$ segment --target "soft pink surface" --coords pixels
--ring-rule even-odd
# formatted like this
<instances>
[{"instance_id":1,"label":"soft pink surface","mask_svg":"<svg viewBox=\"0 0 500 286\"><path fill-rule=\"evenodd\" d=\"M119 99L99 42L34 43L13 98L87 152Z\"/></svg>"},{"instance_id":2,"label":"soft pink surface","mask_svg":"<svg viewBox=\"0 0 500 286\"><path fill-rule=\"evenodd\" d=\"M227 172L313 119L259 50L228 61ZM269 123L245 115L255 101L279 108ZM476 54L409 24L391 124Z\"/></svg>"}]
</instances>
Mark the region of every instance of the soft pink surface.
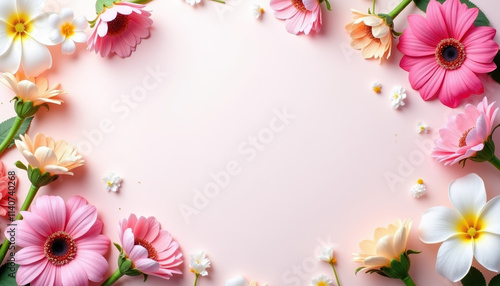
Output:
<instances>
[{"instance_id":1,"label":"soft pink surface","mask_svg":"<svg viewBox=\"0 0 500 286\"><path fill-rule=\"evenodd\" d=\"M212 263L208 276L200 279L198 286L222 286L227 279L240 274L274 286L309 285L312 277L320 273L332 275L329 266L316 260L314 252L324 243L336 246L339 273L342 285L401 285L401 281L391 281L375 275L353 274L358 265L350 261L360 241L371 237L376 226L392 223L397 218L411 218L414 222L407 246L424 252L412 258L411 274L418 285L454 285L436 274L435 264L438 245L426 245L419 241L416 231L424 209L439 205L450 206L447 188L453 180L471 172L477 172L485 181L488 199L500 194L498 170L488 164L468 163L464 169L457 165L447 167L433 161L429 154L438 130L445 125L447 117L462 111L467 102L477 104L483 97L472 96L453 111L436 100L425 102L410 88L408 73L399 68L400 52L396 50L390 60L382 63L363 60L359 52L351 49L345 24L352 20L351 8L366 11L372 1L332 1L333 12L327 12L323 4L323 26L320 34L296 36L286 32L284 22L275 19L267 1L262 3L266 11L260 21L251 17L252 1L234 0L223 6L204 0L204 4L193 8L180 0L151 2L153 25L151 38L143 41L131 58L102 58L79 46L74 56L55 56L53 69L46 75L52 84L60 80L68 93L62 106L52 106L49 113L42 108L33 122L29 135L39 132L80 145L86 153L84 166L76 169L74 177L64 176L50 186L41 189L40 194L61 195L65 200L78 193L96 206L104 227L103 232L117 243L117 223L131 214L155 216L180 245L185 257L198 250L205 250ZM211 175L229 169L232 173L229 184L187 223L178 208L184 204L192 206L196 191L214 182ZM76 16L94 17L93 3L73 0L47 3L53 8L72 7ZM496 28L500 28L500 1L476 0ZM110 169L118 172L125 178L119 193L107 192L102 178ZM390 106L389 94L395 84L408 89L406 105L396 111ZM13 114L10 91L2 86L0 112L2 119ZM417 201L410 196L410 189L419 177L425 181L429 193ZM193 285L194 276L184 263L184 276L171 278L169 285ZM254 153L249 153L248 139L261 133L267 143ZM485 90L490 101L495 101L500 91L497 84L485 78ZM19 179L18 198L24 198L29 187L25 173L17 171ZM405 17L418 9L412 5L395 21L398 32L407 26ZM11 149L2 159L10 167L23 156ZM388 12L398 1L378 1L378 12ZM274 113L284 109L295 116L282 124ZM430 134L417 134L417 121L424 121L431 126ZM111 247L107 258L112 266L108 274L116 269L117 250ZM140 277L126 277L118 285L140 285ZM383 84L382 95L371 92L371 83L377 79ZM149 74L157 68L164 75L159 83ZM149 285L166 285L164 280L150 276ZM100 126L106 133L99 132L91 143L85 134L98 133ZM392 185L387 182L386 176L391 174L397 179ZM53 47L53 54L59 53L60 47ZM276 131L269 134L270 123ZM126 99L132 92L136 99ZM494 138L500 143L498 132Z\"/></svg>"}]
</instances>

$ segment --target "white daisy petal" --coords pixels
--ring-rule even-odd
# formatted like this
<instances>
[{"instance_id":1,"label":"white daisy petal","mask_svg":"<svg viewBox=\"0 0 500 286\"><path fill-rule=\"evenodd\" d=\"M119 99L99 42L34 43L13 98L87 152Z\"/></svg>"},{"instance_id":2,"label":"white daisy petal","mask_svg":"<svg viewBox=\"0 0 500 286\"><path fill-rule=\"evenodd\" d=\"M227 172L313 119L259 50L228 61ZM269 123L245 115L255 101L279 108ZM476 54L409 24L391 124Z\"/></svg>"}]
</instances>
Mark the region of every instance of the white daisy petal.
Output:
<instances>
[{"instance_id":1,"label":"white daisy petal","mask_svg":"<svg viewBox=\"0 0 500 286\"><path fill-rule=\"evenodd\" d=\"M69 22L73 21L74 18L74 14L72 10L68 8L62 8L60 14L60 16L63 22Z\"/></svg>"},{"instance_id":2,"label":"white daisy petal","mask_svg":"<svg viewBox=\"0 0 500 286\"><path fill-rule=\"evenodd\" d=\"M0 20L7 21L12 15L16 14L16 1L8 1L2 0L4 1L0 1Z\"/></svg>"},{"instance_id":3,"label":"white daisy petal","mask_svg":"<svg viewBox=\"0 0 500 286\"><path fill-rule=\"evenodd\" d=\"M67 39L62 43L62 47L61 49L63 54L69 55L74 53L75 52L76 46L73 40L69 39Z\"/></svg>"},{"instance_id":4,"label":"white daisy petal","mask_svg":"<svg viewBox=\"0 0 500 286\"><path fill-rule=\"evenodd\" d=\"M38 42L48 46L54 45L57 43L52 42L50 39L50 35L52 31L52 30L47 27L50 27L49 18L55 13L44 13L35 18L31 19L32 27L29 33L30 36Z\"/></svg>"},{"instance_id":5,"label":"white daisy petal","mask_svg":"<svg viewBox=\"0 0 500 286\"><path fill-rule=\"evenodd\" d=\"M46 0L24 0L22 1L15 1L17 5L17 9L18 11L22 11L26 14L30 16L32 18L34 18L41 14L45 5Z\"/></svg>"},{"instance_id":6,"label":"white daisy petal","mask_svg":"<svg viewBox=\"0 0 500 286\"><path fill-rule=\"evenodd\" d=\"M478 237L475 241L474 248L474 255L477 261L486 268L491 271L499 272L500 268L500 248L498 247L500 244L500 235L485 232L481 232Z\"/></svg>"},{"instance_id":7,"label":"white daisy petal","mask_svg":"<svg viewBox=\"0 0 500 286\"><path fill-rule=\"evenodd\" d=\"M439 207L434 207L427 210L424 213L421 220L419 230L419 236L421 240L425 243L436 243L444 241L457 233L457 225L460 223L465 223L461 215L456 210L441 206L437 206Z\"/></svg>"},{"instance_id":8,"label":"white daisy petal","mask_svg":"<svg viewBox=\"0 0 500 286\"><path fill-rule=\"evenodd\" d=\"M479 216L481 221L482 226L481 230L497 234L500 234L500 196L497 196L489 201L481 212Z\"/></svg>"},{"instance_id":9,"label":"white daisy petal","mask_svg":"<svg viewBox=\"0 0 500 286\"><path fill-rule=\"evenodd\" d=\"M449 194L450 200L452 204L464 217L474 215L472 216L477 216L485 205L486 203L486 193L484 184L482 179L476 174L470 174L452 182L449 187Z\"/></svg>"},{"instance_id":10,"label":"white daisy petal","mask_svg":"<svg viewBox=\"0 0 500 286\"><path fill-rule=\"evenodd\" d=\"M468 272L472 263L473 257L473 244L472 240L465 240L465 238L458 235L445 240L439 249L436 264L436 269L439 274L451 281L456 282L462 279Z\"/></svg>"},{"instance_id":11,"label":"white daisy petal","mask_svg":"<svg viewBox=\"0 0 500 286\"><path fill-rule=\"evenodd\" d=\"M3 54L0 57L0 70L4 72L15 73L16 73L19 68L21 62L22 50L22 45L20 40L14 40L8 50Z\"/></svg>"},{"instance_id":12,"label":"white daisy petal","mask_svg":"<svg viewBox=\"0 0 500 286\"><path fill-rule=\"evenodd\" d=\"M86 33L82 31L75 31L74 35L70 38L75 42L80 43L84 43L86 42L88 37Z\"/></svg>"},{"instance_id":13,"label":"white daisy petal","mask_svg":"<svg viewBox=\"0 0 500 286\"><path fill-rule=\"evenodd\" d=\"M2 55L8 50L12 43L13 39L13 38L8 35L7 30L10 27L6 22L0 21L0 55Z\"/></svg>"},{"instance_id":14,"label":"white daisy petal","mask_svg":"<svg viewBox=\"0 0 500 286\"><path fill-rule=\"evenodd\" d=\"M50 52L46 46L40 43L29 37L25 37L22 41L23 48L22 53L22 65L25 72L27 76L37 76L43 72L51 67L52 63L52 58Z\"/></svg>"},{"instance_id":15,"label":"white daisy petal","mask_svg":"<svg viewBox=\"0 0 500 286\"><path fill-rule=\"evenodd\" d=\"M75 26L76 30L80 31L84 31L88 26L88 24L87 19L83 16L81 16L72 21L72 24Z\"/></svg>"}]
</instances>

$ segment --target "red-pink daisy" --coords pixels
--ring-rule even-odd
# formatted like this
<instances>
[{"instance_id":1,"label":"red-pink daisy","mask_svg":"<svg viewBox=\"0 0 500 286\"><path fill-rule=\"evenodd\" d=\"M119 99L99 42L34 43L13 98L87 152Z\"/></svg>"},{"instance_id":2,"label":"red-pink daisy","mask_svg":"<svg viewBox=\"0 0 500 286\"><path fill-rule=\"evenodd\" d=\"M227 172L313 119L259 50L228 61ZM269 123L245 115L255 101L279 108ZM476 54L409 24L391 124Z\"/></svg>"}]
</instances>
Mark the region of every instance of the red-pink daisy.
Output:
<instances>
[{"instance_id":1,"label":"red-pink daisy","mask_svg":"<svg viewBox=\"0 0 500 286\"><path fill-rule=\"evenodd\" d=\"M478 8L469 8L458 0L449 0L441 5L436 0L431 0L428 5L426 18L420 15L410 15L408 19L410 27L405 30L399 40L398 48L404 55L399 65L405 70L409 72L409 78L412 88L419 91L425 101L437 96L444 105L455 108L463 98L467 98L472 94L480 94L484 92L483 84L477 75L490 72L496 69L493 60L499 49L498 44L493 39L497 31L490 27L475 27L474 22L478 14Z\"/></svg>"},{"instance_id":2,"label":"red-pink daisy","mask_svg":"<svg viewBox=\"0 0 500 286\"><path fill-rule=\"evenodd\" d=\"M33 286L60 285L70 285L75 286L88 285L89 280L96 282L102 281L108 269L108 262L103 256L108 250L110 242L109 238L101 234L103 223L97 219L97 210L93 205L89 205L84 198L76 196L68 200L66 204L60 196L40 196L32 206L30 212L21 212L24 219L20 221L16 221L17 225L16 233L16 245L23 247L15 254L16 261L20 266L16 275L16 280L19 285L24 285L29 283Z\"/></svg>"},{"instance_id":3,"label":"red-pink daisy","mask_svg":"<svg viewBox=\"0 0 500 286\"><path fill-rule=\"evenodd\" d=\"M4 164L0 160L0 217L7 217L10 210L13 213L15 206L16 199L15 192L17 184L17 178L13 173L9 174L5 168Z\"/></svg>"},{"instance_id":4,"label":"red-pink daisy","mask_svg":"<svg viewBox=\"0 0 500 286\"><path fill-rule=\"evenodd\" d=\"M146 274L168 279L174 274L183 274L179 268L183 261L182 254L179 249L179 244L173 240L171 235L165 230L161 230L159 223L154 216L146 218L142 216L138 218L135 214L131 214L128 219L123 219L118 228L121 243L125 252L133 262L133 257L128 252L134 251L136 257L140 260L144 267L140 267L136 264L137 269ZM133 241L133 245L139 245L147 250L147 256L141 254L130 245ZM157 262L159 266L155 268L152 264L150 260Z\"/></svg>"},{"instance_id":5,"label":"red-pink daisy","mask_svg":"<svg viewBox=\"0 0 500 286\"><path fill-rule=\"evenodd\" d=\"M312 30L319 32L321 28L322 20L321 8L318 0L271 0L270 5L274 12L275 17L282 20L286 20L285 24L286 30L290 33L296 34L303 32L307 35Z\"/></svg>"},{"instance_id":6,"label":"red-pink daisy","mask_svg":"<svg viewBox=\"0 0 500 286\"><path fill-rule=\"evenodd\" d=\"M93 50L97 53L100 52L101 57L105 57L111 53L115 53L121 57L125 58L130 56L132 52L136 50L136 46L142 42L140 41L150 35L149 29L153 21L150 19L151 13L144 9L145 5L126 2L116 2L113 6L106 8L96 21L95 28L87 42L89 50Z\"/></svg>"}]
</instances>

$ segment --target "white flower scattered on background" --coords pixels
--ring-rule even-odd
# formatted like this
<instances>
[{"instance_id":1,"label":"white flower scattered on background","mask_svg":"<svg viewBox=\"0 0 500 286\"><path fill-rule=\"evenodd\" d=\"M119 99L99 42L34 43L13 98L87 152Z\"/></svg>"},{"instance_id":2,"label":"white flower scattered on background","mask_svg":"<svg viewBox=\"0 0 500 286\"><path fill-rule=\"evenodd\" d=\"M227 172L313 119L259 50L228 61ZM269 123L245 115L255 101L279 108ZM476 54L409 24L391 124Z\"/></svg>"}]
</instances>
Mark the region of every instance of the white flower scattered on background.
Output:
<instances>
[{"instance_id":1,"label":"white flower scattered on background","mask_svg":"<svg viewBox=\"0 0 500 286\"><path fill-rule=\"evenodd\" d=\"M257 4L253 4L251 9L252 15L255 19L259 19L264 12L264 8L261 5Z\"/></svg>"},{"instance_id":2,"label":"white flower scattered on background","mask_svg":"<svg viewBox=\"0 0 500 286\"><path fill-rule=\"evenodd\" d=\"M241 276L239 276L226 280L225 285L226 286L247 286L249 285L245 278Z\"/></svg>"},{"instance_id":3,"label":"white flower scattered on background","mask_svg":"<svg viewBox=\"0 0 500 286\"><path fill-rule=\"evenodd\" d=\"M417 125L417 132L421 134L424 133L428 133L429 127L429 125L423 122L418 122Z\"/></svg>"},{"instance_id":4,"label":"white flower scattered on background","mask_svg":"<svg viewBox=\"0 0 500 286\"><path fill-rule=\"evenodd\" d=\"M117 192L121 185L122 179L120 175L112 171L109 171L103 178L103 179L106 184L106 189L109 191Z\"/></svg>"},{"instance_id":5,"label":"white flower scattered on background","mask_svg":"<svg viewBox=\"0 0 500 286\"><path fill-rule=\"evenodd\" d=\"M312 285L315 286L325 286L332 285L333 282L331 278L323 274L320 274L312 279Z\"/></svg>"},{"instance_id":6,"label":"white flower scattered on background","mask_svg":"<svg viewBox=\"0 0 500 286\"><path fill-rule=\"evenodd\" d=\"M382 87L379 81L374 81L371 86L372 89L375 93L380 94L381 92Z\"/></svg>"},{"instance_id":7,"label":"white flower scattered on background","mask_svg":"<svg viewBox=\"0 0 500 286\"><path fill-rule=\"evenodd\" d=\"M317 258L328 263L335 263L336 261L334 257L333 258L334 248L332 247L323 247L321 250L321 252Z\"/></svg>"},{"instance_id":8,"label":"white flower scattered on background","mask_svg":"<svg viewBox=\"0 0 500 286\"><path fill-rule=\"evenodd\" d=\"M87 34L84 32L88 25L86 18L82 16L75 19L74 14L72 10L67 8L63 8L59 14L54 14L50 15L49 20L49 24L51 27L50 40L56 43L62 43L61 49L63 54L73 54L76 48L75 42L80 43L85 43L87 40Z\"/></svg>"},{"instance_id":9,"label":"white flower scattered on background","mask_svg":"<svg viewBox=\"0 0 500 286\"><path fill-rule=\"evenodd\" d=\"M417 184L413 185L410 191L412 196L415 198L419 198L424 195L427 191L426 187L422 179L418 179Z\"/></svg>"},{"instance_id":10,"label":"white flower scattered on background","mask_svg":"<svg viewBox=\"0 0 500 286\"><path fill-rule=\"evenodd\" d=\"M404 100L406 97L406 92L404 88L400 86L394 86L391 96L390 96L392 108L396 109L400 107L405 105Z\"/></svg>"},{"instance_id":11,"label":"white flower scattered on background","mask_svg":"<svg viewBox=\"0 0 500 286\"><path fill-rule=\"evenodd\" d=\"M210 267L210 261L206 256L204 252L205 251L199 251L195 253L190 255L190 271L196 274L196 275L207 276L208 274L209 273L205 270Z\"/></svg>"},{"instance_id":12,"label":"white flower scattered on background","mask_svg":"<svg viewBox=\"0 0 500 286\"><path fill-rule=\"evenodd\" d=\"M185 2L192 6L193 6L200 3L202 1L200 0L185 0Z\"/></svg>"}]
</instances>

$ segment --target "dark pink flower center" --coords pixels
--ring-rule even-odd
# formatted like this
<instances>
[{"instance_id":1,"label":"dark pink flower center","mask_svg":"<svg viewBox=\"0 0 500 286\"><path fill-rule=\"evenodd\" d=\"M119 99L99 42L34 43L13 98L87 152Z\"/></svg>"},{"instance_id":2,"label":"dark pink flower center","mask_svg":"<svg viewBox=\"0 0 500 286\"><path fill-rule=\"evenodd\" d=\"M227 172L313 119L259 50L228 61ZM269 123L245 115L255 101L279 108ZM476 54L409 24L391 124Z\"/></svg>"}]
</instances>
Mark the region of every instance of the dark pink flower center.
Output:
<instances>
[{"instance_id":1,"label":"dark pink flower center","mask_svg":"<svg viewBox=\"0 0 500 286\"><path fill-rule=\"evenodd\" d=\"M463 44L457 40L452 38L443 39L438 45L435 51L435 56L437 61L439 65L445 69L449 70L453 70L458 69L462 65L466 58L465 48Z\"/></svg>"},{"instance_id":2,"label":"dark pink flower center","mask_svg":"<svg viewBox=\"0 0 500 286\"><path fill-rule=\"evenodd\" d=\"M58 231L47 237L46 241L44 245L44 253L48 260L53 264L59 266L64 265L68 263L75 258L77 251L76 243L72 237L67 233L63 231Z\"/></svg>"},{"instance_id":3,"label":"dark pink flower center","mask_svg":"<svg viewBox=\"0 0 500 286\"><path fill-rule=\"evenodd\" d=\"M461 148L467 146L466 141L466 139L471 130L475 128L473 127L469 129L465 132L464 133L461 138L460 138L458 147Z\"/></svg>"},{"instance_id":4,"label":"dark pink flower center","mask_svg":"<svg viewBox=\"0 0 500 286\"><path fill-rule=\"evenodd\" d=\"M303 1L301 0L292 0L292 3L295 8L299 11L302 12L306 12L308 11L303 3Z\"/></svg>"},{"instance_id":5,"label":"dark pink flower center","mask_svg":"<svg viewBox=\"0 0 500 286\"><path fill-rule=\"evenodd\" d=\"M152 245L152 244L145 240L136 238L135 240L135 244L143 246L148 252L148 258L152 259L156 261L158 259L158 255L156 250L155 249Z\"/></svg>"},{"instance_id":6,"label":"dark pink flower center","mask_svg":"<svg viewBox=\"0 0 500 286\"><path fill-rule=\"evenodd\" d=\"M107 34L111 36L115 36L120 34L124 32L127 28L129 24L129 20L128 15L124 15L118 13L115 19L107 23L108 27L108 31Z\"/></svg>"}]
</instances>

